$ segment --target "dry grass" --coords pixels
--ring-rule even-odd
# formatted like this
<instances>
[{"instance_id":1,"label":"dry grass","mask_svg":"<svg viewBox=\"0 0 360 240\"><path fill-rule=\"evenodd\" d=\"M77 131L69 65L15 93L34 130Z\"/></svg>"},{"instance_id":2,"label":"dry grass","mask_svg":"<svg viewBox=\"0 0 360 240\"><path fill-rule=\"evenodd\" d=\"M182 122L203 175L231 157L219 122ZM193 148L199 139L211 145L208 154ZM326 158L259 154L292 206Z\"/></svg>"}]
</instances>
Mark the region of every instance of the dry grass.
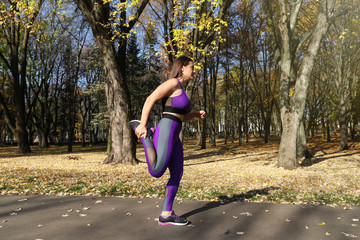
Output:
<instances>
[{"instance_id":1,"label":"dry grass","mask_svg":"<svg viewBox=\"0 0 360 240\"><path fill-rule=\"evenodd\" d=\"M310 149L315 155L313 165L290 171L275 167L277 160L278 140L265 145L261 140L253 139L249 142L240 147L235 143L224 144L223 140L219 140L216 147L202 150L196 145L194 140L186 140L184 144L185 163L184 174L177 197L198 200L210 200L231 201L235 200L250 201L259 201L285 203L345 204L360 205L360 143L351 141L349 150L341 152L337 151L339 145L337 140L329 143L325 142L321 139L313 139L309 144ZM96 146L84 148L74 147L74 153L68 154L65 147L55 147L45 150L33 147L33 153L24 156L16 153L16 147L0 147L0 194L98 195L122 195L128 197L160 197L163 193L168 176L168 172L160 179L153 178L148 174L143 150L139 144L138 157L141 162L137 166L123 165L105 165L101 163L106 157L104 146Z\"/></svg>"}]
</instances>

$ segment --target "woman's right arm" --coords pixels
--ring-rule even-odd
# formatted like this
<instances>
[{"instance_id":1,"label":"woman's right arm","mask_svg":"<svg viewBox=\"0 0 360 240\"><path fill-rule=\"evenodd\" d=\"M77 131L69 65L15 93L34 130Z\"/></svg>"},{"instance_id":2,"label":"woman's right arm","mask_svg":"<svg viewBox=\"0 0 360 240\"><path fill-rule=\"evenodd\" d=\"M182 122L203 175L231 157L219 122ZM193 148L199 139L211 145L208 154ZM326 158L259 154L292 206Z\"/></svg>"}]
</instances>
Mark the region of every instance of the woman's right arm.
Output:
<instances>
[{"instance_id":1,"label":"woman's right arm","mask_svg":"<svg viewBox=\"0 0 360 240\"><path fill-rule=\"evenodd\" d=\"M147 98L143 106L141 118L140 123L140 125L136 128L135 133L139 139L141 136L146 136L147 132L146 125L151 112L156 102L161 99L169 96L175 91L178 84L178 81L175 79L169 79L157 87Z\"/></svg>"}]
</instances>

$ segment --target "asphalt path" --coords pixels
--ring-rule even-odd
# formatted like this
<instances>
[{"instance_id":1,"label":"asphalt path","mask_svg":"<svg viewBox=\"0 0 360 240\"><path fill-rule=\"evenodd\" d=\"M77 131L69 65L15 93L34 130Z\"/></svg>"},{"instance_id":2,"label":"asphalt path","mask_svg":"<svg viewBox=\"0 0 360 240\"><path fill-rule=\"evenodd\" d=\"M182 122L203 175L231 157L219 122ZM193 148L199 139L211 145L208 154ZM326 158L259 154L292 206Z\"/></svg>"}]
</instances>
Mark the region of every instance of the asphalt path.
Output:
<instances>
[{"instance_id":1,"label":"asphalt path","mask_svg":"<svg viewBox=\"0 0 360 240\"><path fill-rule=\"evenodd\" d=\"M118 239L125 240L166 239L170 240L183 239L192 239L217 240L221 239L276 240L297 240L360 239L360 207L296 205L235 202L174 201L174 210L179 215L185 216L191 223L186 226L159 226L157 222L161 209L162 199L150 199L90 197L76 196L48 196L32 195L30 196L0 196L0 239L21 240L65 240Z\"/></svg>"}]
</instances>

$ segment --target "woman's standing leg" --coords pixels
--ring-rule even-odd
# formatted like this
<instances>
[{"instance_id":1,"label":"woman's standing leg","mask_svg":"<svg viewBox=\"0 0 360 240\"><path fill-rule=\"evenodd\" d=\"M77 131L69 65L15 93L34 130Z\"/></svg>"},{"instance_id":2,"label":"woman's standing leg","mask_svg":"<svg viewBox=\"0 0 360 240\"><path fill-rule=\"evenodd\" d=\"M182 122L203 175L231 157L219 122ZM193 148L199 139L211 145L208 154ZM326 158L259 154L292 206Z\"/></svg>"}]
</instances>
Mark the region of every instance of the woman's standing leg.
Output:
<instances>
[{"instance_id":1,"label":"woman's standing leg","mask_svg":"<svg viewBox=\"0 0 360 240\"><path fill-rule=\"evenodd\" d=\"M170 178L166 186L163 207L163 211L159 218L159 225L178 225L180 226L185 225L189 222L185 218L177 216L173 210L173 205L175 197L179 187L179 184L183 174L183 150L181 142L179 138L175 145L173 153L173 157L169 163L168 167L170 172Z\"/></svg>"},{"instance_id":2,"label":"woman's standing leg","mask_svg":"<svg viewBox=\"0 0 360 240\"><path fill-rule=\"evenodd\" d=\"M161 177L167 168L169 168L170 174L170 178L166 186L164 201L163 211L159 219L159 225L185 225L189 222L184 218L178 217L172 210L173 204L183 172L183 151L182 144L179 138L179 136L182 126L180 119L167 116L162 119L156 129L152 142L149 136L141 138L144 148L148 165L148 169L151 175L155 177ZM155 154L155 161L152 159Z\"/></svg>"},{"instance_id":3,"label":"woman's standing leg","mask_svg":"<svg viewBox=\"0 0 360 240\"><path fill-rule=\"evenodd\" d=\"M172 212L173 203L177 192L179 187L179 184L183 174L183 151L182 144L179 140L176 144L173 153L173 157L170 162L168 166L170 173L170 178L166 186L165 193L163 208L163 212Z\"/></svg>"}]
</instances>

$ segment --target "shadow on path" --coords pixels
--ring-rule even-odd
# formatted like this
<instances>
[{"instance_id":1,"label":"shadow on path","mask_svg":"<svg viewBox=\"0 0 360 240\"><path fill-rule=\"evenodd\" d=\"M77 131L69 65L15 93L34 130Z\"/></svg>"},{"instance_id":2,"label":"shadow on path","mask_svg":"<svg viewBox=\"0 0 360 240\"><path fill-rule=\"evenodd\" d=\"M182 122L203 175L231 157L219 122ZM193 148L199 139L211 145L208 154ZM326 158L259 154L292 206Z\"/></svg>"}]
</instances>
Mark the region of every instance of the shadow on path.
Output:
<instances>
[{"instance_id":1,"label":"shadow on path","mask_svg":"<svg viewBox=\"0 0 360 240\"><path fill-rule=\"evenodd\" d=\"M261 189L251 190L245 193L237 194L235 194L230 197L223 195L218 196L219 200L220 201L214 201L207 203L202 207L193 210L182 215L182 217L183 217L187 218L191 216L211 209L214 208L234 202L238 201L239 202L243 202L247 199L249 199L257 195L269 195L269 191L273 190L277 190L281 188L277 187L274 187L272 186L267 188Z\"/></svg>"}]
</instances>

